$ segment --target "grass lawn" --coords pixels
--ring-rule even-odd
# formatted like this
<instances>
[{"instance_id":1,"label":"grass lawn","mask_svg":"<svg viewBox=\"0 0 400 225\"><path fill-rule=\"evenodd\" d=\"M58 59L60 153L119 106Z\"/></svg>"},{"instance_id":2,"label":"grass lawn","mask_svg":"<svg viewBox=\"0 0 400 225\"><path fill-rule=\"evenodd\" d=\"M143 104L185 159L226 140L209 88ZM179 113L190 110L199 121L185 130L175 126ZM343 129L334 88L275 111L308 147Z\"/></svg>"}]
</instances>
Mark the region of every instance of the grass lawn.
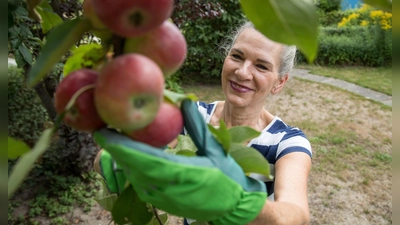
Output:
<instances>
[{"instance_id":1,"label":"grass lawn","mask_svg":"<svg viewBox=\"0 0 400 225\"><path fill-rule=\"evenodd\" d=\"M330 77L342 80L359 85L360 86L374 90L388 95L392 95L392 67L329 67L314 65L309 65L303 64L296 67L310 70L311 75L312 74Z\"/></svg>"}]
</instances>

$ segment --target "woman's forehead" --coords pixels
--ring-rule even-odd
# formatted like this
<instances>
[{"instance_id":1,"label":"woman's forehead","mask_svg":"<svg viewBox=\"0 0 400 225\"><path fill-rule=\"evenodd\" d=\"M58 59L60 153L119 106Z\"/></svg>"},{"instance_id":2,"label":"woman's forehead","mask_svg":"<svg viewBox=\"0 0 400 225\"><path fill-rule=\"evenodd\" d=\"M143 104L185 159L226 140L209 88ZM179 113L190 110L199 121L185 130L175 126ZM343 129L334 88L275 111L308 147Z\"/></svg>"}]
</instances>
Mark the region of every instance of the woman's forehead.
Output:
<instances>
[{"instance_id":1,"label":"woman's forehead","mask_svg":"<svg viewBox=\"0 0 400 225\"><path fill-rule=\"evenodd\" d=\"M282 49L283 49L283 45L279 43L273 41L264 36L263 34L253 28L246 28L241 32L237 38L237 39L232 47L235 48L248 48L249 50L253 50L266 56L267 57L273 57L277 59L278 59Z\"/></svg>"}]
</instances>

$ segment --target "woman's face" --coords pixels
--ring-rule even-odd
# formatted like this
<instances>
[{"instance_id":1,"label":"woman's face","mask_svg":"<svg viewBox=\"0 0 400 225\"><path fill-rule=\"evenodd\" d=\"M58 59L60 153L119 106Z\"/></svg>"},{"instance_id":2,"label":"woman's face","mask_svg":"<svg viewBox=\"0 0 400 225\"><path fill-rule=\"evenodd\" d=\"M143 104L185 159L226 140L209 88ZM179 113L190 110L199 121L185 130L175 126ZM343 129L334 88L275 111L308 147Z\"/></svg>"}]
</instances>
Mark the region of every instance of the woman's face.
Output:
<instances>
[{"instance_id":1,"label":"woman's face","mask_svg":"<svg viewBox=\"0 0 400 225\"><path fill-rule=\"evenodd\" d=\"M278 72L282 47L283 46L268 39L253 28L247 28L241 32L224 61L221 78L222 80L222 87L227 101L236 107L257 106L257 107L264 106L267 96L275 86L281 83L278 78Z\"/></svg>"}]
</instances>

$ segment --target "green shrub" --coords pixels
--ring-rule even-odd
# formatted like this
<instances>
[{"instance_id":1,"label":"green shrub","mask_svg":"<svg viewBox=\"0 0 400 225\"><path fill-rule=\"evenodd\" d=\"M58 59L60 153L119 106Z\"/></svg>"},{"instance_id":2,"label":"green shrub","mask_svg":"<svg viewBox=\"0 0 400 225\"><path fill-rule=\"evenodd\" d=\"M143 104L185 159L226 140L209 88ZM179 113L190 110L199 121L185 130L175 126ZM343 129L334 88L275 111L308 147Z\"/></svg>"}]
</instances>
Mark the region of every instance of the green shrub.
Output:
<instances>
[{"instance_id":1,"label":"green shrub","mask_svg":"<svg viewBox=\"0 0 400 225\"><path fill-rule=\"evenodd\" d=\"M319 19L319 24L324 27L331 26L335 26L341 21L343 17L347 16L347 12L345 11L334 11L328 12L318 11Z\"/></svg>"},{"instance_id":2,"label":"green shrub","mask_svg":"<svg viewBox=\"0 0 400 225\"><path fill-rule=\"evenodd\" d=\"M319 47L315 63L322 65L365 66L382 66L391 65L392 57L392 41L391 30L383 30L376 26L351 26L349 27L341 27L337 28L331 27L321 28L319 38ZM299 63L305 63L306 61L303 54L299 53L297 59Z\"/></svg>"},{"instance_id":3,"label":"green shrub","mask_svg":"<svg viewBox=\"0 0 400 225\"><path fill-rule=\"evenodd\" d=\"M182 0L175 9L172 18L175 24L177 24L186 38L188 48L187 57L183 65L180 69L174 76L184 83L203 82L218 82L223 62L223 58L219 50L219 46L229 33L245 18L240 6L239 0L216 0L200 1Z\"/></svg>"},{"instance_id":4,"label":"green shrub","mask_svg":"<svg viewBox=\"0 0 400 225\"><path fill-rule=\"evenodd\" d=\"M366 30L366 27L360 26L342 27L332 26L328 26L326 27L321 27L320 29L320 33L323 35L328 35L326 36L335 35L344 35L350 37L358 35L365 35L369 32L367 28Z\"/></svg>"},{"instance_id":5,"label":"green shrub","mask_svg":"<svg viewBox=\"0 0 400 225\"><path fill-rule=\"evenodd\" d=\"M40 99L34 89L27 87L23 73L23 71L14 67L10 67L8 70L8 135L23 141L32 147L39 137L44 128L44 124L50 120L46 111L42 105Z\"/></svg>"},{"instance_id":6,"label":"green shrub","mask_svg":"<svg viewBox=\"0 0 400 225\"><path fill-rule=\"evenodd\" d=\"M317 8L322 11L327 13L328 12L337 11L341 9L341 4L342 0L318 0L316 3Z\"/></svg>"}]
</instances>

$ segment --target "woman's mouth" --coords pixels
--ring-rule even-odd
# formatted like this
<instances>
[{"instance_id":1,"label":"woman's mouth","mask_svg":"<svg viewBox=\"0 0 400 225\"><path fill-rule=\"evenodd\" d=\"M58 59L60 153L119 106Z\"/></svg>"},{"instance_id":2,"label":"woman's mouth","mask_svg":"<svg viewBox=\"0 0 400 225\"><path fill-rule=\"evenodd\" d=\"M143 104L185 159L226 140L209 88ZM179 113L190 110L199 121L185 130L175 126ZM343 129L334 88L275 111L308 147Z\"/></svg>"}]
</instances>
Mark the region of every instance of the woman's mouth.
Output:
<instances>
[{"instance_id":1,"label":"woman's mouth","mask_svg":"<svg viewBox=\"0 0 400 225\"><path fill-rule=\"evenodd\" d=\"M235 82L231 81L229 81L230 83L231 88L236 91L241 93L245 93L248 92L253 91L253 90L245 86L243 86Z\"/></svg>"}]
</instances>

